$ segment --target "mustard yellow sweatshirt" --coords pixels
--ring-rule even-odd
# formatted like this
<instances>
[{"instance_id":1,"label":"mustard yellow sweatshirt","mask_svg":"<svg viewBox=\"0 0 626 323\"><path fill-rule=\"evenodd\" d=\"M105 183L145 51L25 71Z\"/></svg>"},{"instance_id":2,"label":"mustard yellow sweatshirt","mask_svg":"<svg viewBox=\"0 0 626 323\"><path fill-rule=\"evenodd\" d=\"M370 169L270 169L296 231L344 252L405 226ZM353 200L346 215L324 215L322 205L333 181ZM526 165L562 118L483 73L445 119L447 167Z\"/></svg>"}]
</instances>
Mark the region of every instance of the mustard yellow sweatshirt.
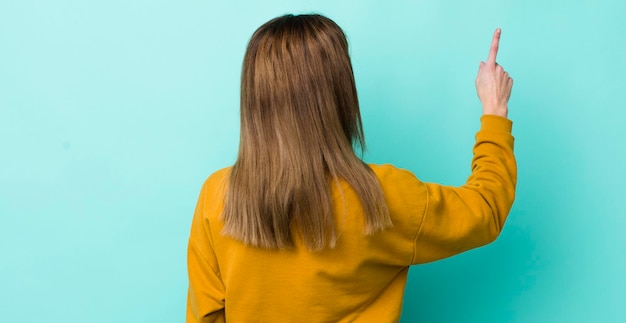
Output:
<instances>
[{"instance_id":1,"label":"mustard yellow sweatshirt","mask_svg":"<svg viewBox=\"0 0 626 323\"><path fill-rule=\"evenodd\" d=\"M495 116L482 116L480 130L477 134L471 173L465 185L456 187L421 182L411 172L388 165L370 165L380 181L390 210L394 227L370 236L363 235L363 212L357 197L347 184L342 183L342 189L333 189L339 236L337 247L317 254L309 252L296 236L295 248L287 250L268 250L251 247L221 235L223 224L219 218L223 207L224 185L230 169L220 170L210 176L203 185L193 219L188 248L188 265L189 285L186 322L397 322L400 316L404 290L409 266L445 258L492 242L499 235L514 200L517 173L513 149L514 139L511 134L512 123L507 119Z\"/></svg>"}]
</instances>

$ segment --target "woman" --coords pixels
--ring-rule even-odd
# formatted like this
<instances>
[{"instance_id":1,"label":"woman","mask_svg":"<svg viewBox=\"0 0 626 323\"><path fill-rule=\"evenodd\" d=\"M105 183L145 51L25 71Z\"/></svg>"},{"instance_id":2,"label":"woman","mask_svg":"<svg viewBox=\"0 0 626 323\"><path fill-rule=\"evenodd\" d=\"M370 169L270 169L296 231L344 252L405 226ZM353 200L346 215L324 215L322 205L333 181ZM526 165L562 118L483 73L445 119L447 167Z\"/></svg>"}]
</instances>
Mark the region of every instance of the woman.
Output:
<instances>
[{"instance_id":1,"label":"woman","mask_svg":"<svg viewBox=\"0 0 626 323\"><path fill-rule=\"evenodd\" d=\"M202 188L192 224L188 252L189 290L186 322L397 322L400 316L403 294L409 266L445 258L489 243L499 235L514 199L516 180L516 167L513 151L512 123L506 118L513 79L495 62L501 30L496 30L488 59L480 64L475 86L483 108L480 129L476 137L471 175L462 187L451 187L421 182L411 172L388 165L367 165L354 152L353 145L365 147L354 79L345 35L333 21L320 15L288 15L268 21L253 34L244 57L241 90L241 138L238 158L235 165L212 174Z\"/></svg>"}]
</instances>

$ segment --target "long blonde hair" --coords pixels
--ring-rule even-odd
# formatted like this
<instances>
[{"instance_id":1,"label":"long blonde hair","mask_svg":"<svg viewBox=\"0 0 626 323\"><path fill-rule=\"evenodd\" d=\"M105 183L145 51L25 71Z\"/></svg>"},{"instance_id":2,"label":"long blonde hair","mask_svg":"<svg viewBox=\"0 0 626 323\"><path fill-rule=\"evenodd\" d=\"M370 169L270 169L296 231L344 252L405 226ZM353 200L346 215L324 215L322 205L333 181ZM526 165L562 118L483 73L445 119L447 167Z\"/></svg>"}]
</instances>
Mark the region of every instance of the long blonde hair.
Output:
<instances>
[{"instance_id":1,"label":"long blonde hair","mask_svg":"<svg viewBox=\"0 0 626 323\"><path fill-rule=\"evenodd\" d=\"M345 180L359 197L364 211L365 222L364 233L371 234L392 225L383 193L375 174L354 152L353 144L365 148L357 94L346 38L340 27L330 19L320 15L286 15L269 21L256 30L249 42L243 63L241 87L241 134L238 158L230 173L222 217L224 222L223 234L253 246L273 249L293 246L292 229L298 230L307 248L316 251L335 246L337 238L331 194L331 185L341 179Z\"/></svg>"}]
</instances>

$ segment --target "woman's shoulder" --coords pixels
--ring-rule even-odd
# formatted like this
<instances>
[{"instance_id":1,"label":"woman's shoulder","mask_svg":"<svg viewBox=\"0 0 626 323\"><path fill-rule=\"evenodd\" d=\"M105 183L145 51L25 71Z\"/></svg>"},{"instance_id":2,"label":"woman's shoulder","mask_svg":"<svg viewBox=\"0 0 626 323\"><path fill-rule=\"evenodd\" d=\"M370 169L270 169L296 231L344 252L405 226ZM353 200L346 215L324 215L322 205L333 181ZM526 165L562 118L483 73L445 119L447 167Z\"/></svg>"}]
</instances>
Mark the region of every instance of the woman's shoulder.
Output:
<instances>
[{"instance_id":1,"label":"woman's shoulder","mask_svg":"<svg viewBox=\"0 0 626 323\"><path fill-rule=\"evenodd\" d=\"M202 187L202 191L215 193L224 191L232 166L229 166L215 171L205 179Z\"/></svg>"},{"instance_id":2,"label":"woman's shoulder","mask_svg":"<svg viewBox=\"0 0 626 323\"><path fill-rule=\"evenodd\" d=\"M367 164L377 176L381 182L388 180L393 181L398 180L419 181L415 174L409 170L397 167L391 164Z\"/></svg>"},{"instance_id":3,"label":"woman's shoulder","mask_svg":"<svg viewBox=\"0 0 626 323\"><path fill-rule=\"evenodd\" d=\"M418 179L414 173L409 170L397 167L390 164L367 164L373 171L379 180L380 184L388 199L391 196L408 196L412 195L414 197L419 195L421 196L427 192L426 186L422 181Z\"/></svg>"},{"instance_id":4,"label":"woman's shoulder","mask_svg":"<svg viewBox=\"0 0 626 323\"><path fill-rule=\"evenodd\" d=\"M207 182L214 181L221 181L228 177L232 168L232 166L228 166L215 171L210 175L208 177L206 180Z\"/></svg>"}]
</instances>

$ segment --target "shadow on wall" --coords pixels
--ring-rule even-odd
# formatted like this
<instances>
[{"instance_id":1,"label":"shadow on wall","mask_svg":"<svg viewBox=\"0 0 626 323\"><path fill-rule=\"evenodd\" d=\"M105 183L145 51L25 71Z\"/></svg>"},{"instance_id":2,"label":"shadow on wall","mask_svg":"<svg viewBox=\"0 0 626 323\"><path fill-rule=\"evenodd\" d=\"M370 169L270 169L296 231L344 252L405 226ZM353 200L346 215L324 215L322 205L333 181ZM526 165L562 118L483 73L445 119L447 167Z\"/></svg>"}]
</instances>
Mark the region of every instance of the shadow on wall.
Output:
<instances>
[{"instance_id":1,"label":"shadow on wall","mask_svg":"<svg viewBox=\"0 0 626 323\"><path fill-rule=\"evenodd\" d=\"M530 112L511 119L515 120L514 133L516 140L516 156L518 164L518 180L516 200L502 233L494 243L441 261L412 267L406 289L403 311L403 322L502 322L517 321L528 315L535 318L538 313L556 315L551 307L562 304L574 296L564 296L573 279L576 253L571 243L578 239L583 228L585 193L586 188L578 184L587 171L583 163L571 163L580 153L576 145L576 136L567 125L554 126L556 120L551 120L549 115ZM532 102L519 102L520 106L533 106Z\"/></svg>"},{"instance_id":2,"label":"shadow on wall","mask_svg":"<svg viewBox=\"0 0 626 323\"><path fill-rule=\"evenodd\" d=\"M403 322L506 322L515 318L513 304L519 296L535 284L537 274L545 264L539 262L535 251L536 245L527 226L514 224L510 219L500 238L491 245L477 249L437 262L412 267L406 289L403 311ZM524 212L513 212L510 216L514 218L524 217Z\"/></svg>"}]
</instances>

